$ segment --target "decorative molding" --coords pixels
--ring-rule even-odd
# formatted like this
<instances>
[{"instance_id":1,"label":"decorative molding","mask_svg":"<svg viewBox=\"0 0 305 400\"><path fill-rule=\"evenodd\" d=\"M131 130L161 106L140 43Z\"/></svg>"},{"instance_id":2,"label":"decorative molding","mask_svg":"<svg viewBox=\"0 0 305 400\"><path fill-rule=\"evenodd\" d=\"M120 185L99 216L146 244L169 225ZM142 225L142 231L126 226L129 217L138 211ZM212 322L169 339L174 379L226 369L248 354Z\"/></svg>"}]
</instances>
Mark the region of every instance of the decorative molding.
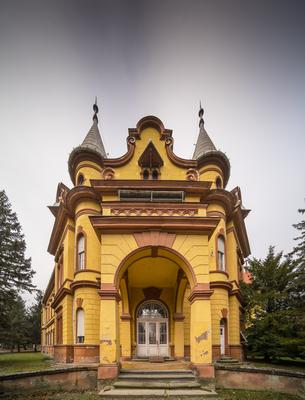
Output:
<instances>
[{"instance_id":1,"label":"decorative molding","mask_svg":"<svg viewBox=\"0 0 305 400\"><path fill-rule=\"evenodd\" d=\"M92 269L88 269L84 268L86 269L82 269L74 272L74 277L79 274L87 272L90 272L95 273L100 275L101 273L100 271Z\"/></svg>"},{"instance_id":2,"label":"decorative molding","mask_svg":"<svg viewBox=\"0 0 305 400\"><path fill-rule=\"evenodd\" d=\"M88 287L99 288L100 286L98 282L97 281L83 280L78 280L80 281L76 281L72 282L70 286L71 288L72 293L74 293L77 288L84 287Z\"/></svg>"},{"instance_id":3,"label":"decorative molding","mask_svg":"<svg viewBox=\"0 0 305 400\"><path fill-rule=\"evenodd\" d=\"M192 217L198 214L198 209L190 208L169 208L161 207L163 208L151 207L133 207L135 208L125 206L125 208L111 208L109 213L113 216L192 216Z\"/></svg>"},{"instance_id":4,"label":"decorative molding","mask_svg":"<svg viewBox=\"0 0 305 400\"><path fill-rule=\"evenodd\" d=\"M211 281L210 283L210 287L214 289L217 288L224 289L229 291L232 290L233 285L231 283L223 281Z\"/></svg>"},{"instance_id":5,"label":"decorative molding","mask_svg":"<svg viewBox=\"0 0 305 400\"><path fill-rule=\"evenodd\" d=\"M114 179L115 175L115 171L112 168L108 167L106 168L102 171L102 178L106 180L110 180Z\"/></svg>"},{"instance_id":6,"label":"decorative molding","mask_svg":"<svg viewBox=\"0 0 305 400\"><path fill-rule=\"evenodd\" d=\"M162 291L162 288L152 287L147 287L142 289L145 299L146 300L159 299L161 295Z\"/></svg>"},{"instance_id":7,"label":"decorative molding","mask_svg":"<svg viewBox=\"0 0 305 400\"><path fill-rule=\"evenodd\" d=\"M120 319L123 321L130 321L131 319L131 315L128 313L123 313L122 315L121 313Z\"/></svg>"},{"instance_id":8,"label":"decorative molding","mask_svg":"<svg viewBox=\"0 0 305 400\"><path fill-rule=\"evenodd\" d=\"M66 295L72 295L72 294L71 290L66 288L62 286L58 292L57 293L51 305L54 310L57 307Z\"/></svg>"},{"instance_id":9,"label":"decorative molding","mask_svg":"<svg viewBox=\"0 0 305 400\"><path fill-rule=\"evenodd\" d=\"M223 318L227 318L228 314L228 309L226 308L222 308L224 309L221 309L222 316Z\"/></svg>"},{"instance_id":10,"label":"decorative molding","mask_svg":"<svg viewBox=\"0 0 305 400\"><path fill-rule=\"evenodd\" d=\"M174 321L184 321L185 317L183 313L174 313L173 318Z\"/></svg>"},{"instance_id":11,"label":"decorative molding","mask_svg":"<svg viewBox=\"0 0 305 400\"><path fill-rule=\"evenodd\" d=\"M207 283L199 283L201 284L196 284L192 290L188 298L188 299L191 304L196 300L209 300L212 294L213 294L213 290L210 290L210 285Z\"/></svg>"},{"instance_id":12,"label":"decorative molding","mask_svg":"<svg viewBox=\"0 0 305 400\"><path fill-rule=\"evenodd\" d=\"M144 129L151 127L155 129L159 132L160 136L160 140L164 140L171 137L172 135L172 130L168 129L165 128L163 122L158 118L154 116L146 116L141 119L137 122L136 128L130 128L128 129L129 133L129 138L135 138L136 140L140 140L141 138L141 134Z\"/></svg>"},{"instance_id":13,"label":"decorative molding","mask_svg":"<svg viewBox=\"0 0 305 400\"><path fill-rule=\"evenodd\" d=\"M101 286L100 290L98 292L102 300L116 300L118 303L121 299L121 297L118 290L116 288L112 283L102 283Z\"/></svg>"},{"instance_id":14,"label":"decorative molding","mask_svg":"<svg viewBox=\"0 0 305 400\"><path fill-rule=\"evenodd\" d=\"M90 216L89 218L93 226L96 230L100 230L104 232L122 233L127 232L134 232L146 230L155 230L164 231L172 233L191 233L211 236L219 222L219 218L213 217L205 217L201 218L195 217L178 217L165 218L161 216L149 217L125 217L103 216L102 217L96 216Z\"/></svg>"},{"instance_id":15,"label":"decorative molding","mask_svg":"<svg viewBox=\"0 0 305 400\"><path fill-rule=\"evenodd\" d=\"M191 168L187 170L186 175L186 179L190 181L198 181L199 179L199 173L197 169Z\"/></svg>"},{"instance_id":16,"label":"decorative molding","mask_svg":"<svg viewBox=\"0 0 305 400\"><path fill-rule=\"evenodd\" d=\"M164 246L172 248L174 242L177 234L164 232L156 231L149 231L147 232L142 232L134 233L133 235L137 243L138 247L142 247L150 245L153 246Z\"/></svg>"},{"instance_id":17,"label":"decorative molding","mask_svg":"<svg viewBox=\"0 0 305 400\"><path fill-rule=\"evenodd\" d=\"M223 218L224 220L226 219L226 215L223 213L219 211L207 211L207 216L212 217L216 217Z\"/></svg>"},{"instance_id":18,"label":"decorative molding","mask_svg":"<svg viewBox=\"0 0 305 400\"><path fill-rule=\"evenodd\" d=\"M75 214L75 220L77 220L80 216L85 215L101 215L101 212L98 211L94 209L89 209L89 208L87 209L83 209L79 211Z\"/></svg>"},{"instance_id":19,"label":"decorative molding","mask_svg":"<svg viewBox=\"0 0 305 400\"><path fill-rule=\"evenodd\" d=\"M87 163L81 163L79 164L78 164L76 169L75 170L75 176L77 175L81 168L91 168L99 172L100 174L102 171L101 167L97 167L96 165Z\"/></svg>"},{"instance_id":20,"label":"decorative molding","mask_svg":"<svg viewBox=\"0 0 305 400\"><path fill-rule=\"evenodd\" d=\"M82 308L83 300L83 299L79 297L80 298L76 298L76 304L77 308Z\"/></svg>"},{"instance_id":21,"label":"decorative molding","mask_svg":"<svg viewBox=\"0 0 305 400\"><path fill-rule=\"evenodd\" d=\"M211 274L217 273L225 275L228 279L229 277L229 276L228 272L220 270L212 270L208 272Z\"/></svg>"}]
</instances>

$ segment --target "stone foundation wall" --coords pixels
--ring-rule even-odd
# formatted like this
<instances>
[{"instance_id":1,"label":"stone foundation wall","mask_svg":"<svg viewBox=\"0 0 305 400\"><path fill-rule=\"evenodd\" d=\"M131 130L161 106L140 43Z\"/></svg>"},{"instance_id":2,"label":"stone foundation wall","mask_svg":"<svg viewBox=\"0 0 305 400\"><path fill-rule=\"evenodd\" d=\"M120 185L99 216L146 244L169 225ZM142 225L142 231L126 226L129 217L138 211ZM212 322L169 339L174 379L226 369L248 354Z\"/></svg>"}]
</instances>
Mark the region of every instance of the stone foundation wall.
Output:
<instances>
[{"instance_id":1,"label":"stone foundation wall","mask_svg":"<svg viewBox=\"0 0 305 400\"><path fill-rule=\"evenodd\" d=\"M4 376L0 376L0 393L18 392L33 391L62 390L67 391L78 390L76 391L95 390L97 386L97 367L72 367L74 368L69 368L54 370L15 373L15 374Z\"/></svg>"},{"instance_id":2,"label":"stone foundation wall","mask_svg":"<svg viewBox=\"0 0 305 400\"><path fill-rule=\"evenodd\" d=\"M218 388L254 390L269 390L288 394L297 395L305 399L305 373L292 371L269 369L261 369L249 367L231 367L216 366L216 389Z\"/></svg>"}]
</instances>

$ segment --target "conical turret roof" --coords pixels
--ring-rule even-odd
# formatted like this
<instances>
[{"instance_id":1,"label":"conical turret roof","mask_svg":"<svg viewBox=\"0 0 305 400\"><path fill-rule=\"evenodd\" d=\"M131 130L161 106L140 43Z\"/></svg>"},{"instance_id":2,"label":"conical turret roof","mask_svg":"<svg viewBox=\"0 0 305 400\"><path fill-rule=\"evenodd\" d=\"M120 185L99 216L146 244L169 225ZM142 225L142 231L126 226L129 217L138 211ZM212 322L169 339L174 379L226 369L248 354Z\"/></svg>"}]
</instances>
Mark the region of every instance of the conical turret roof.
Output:
<instances>
[{"instance_id":1,"label":"conical turret roof","mask_svg":"<svg viewBox=\"0 0 305 400\"><path fill-rule=\"evenodd\" d=\"M224 186L226 185L230 175L230 163L225 153L219 150L217 150L213 142L204 127L204 123L203 116L204 111L200 104L199 116L200 120L199 125L199 132L193 155L193 160L197 160L200 165L211 163L219 164L224 173Z\"/></svg>"},{"instance_id":2,"label":"conical turret roof","mask_svg":"<svg viewBox=\"0 0 305 400\"><path fill-rule=\"evenodd\" d=\"M84 140L82 144L72 150L69 157L68 163L70 176L74 183L74 172L78 162L83 159L94 159L98 164L102 164L103 159L107 158L106 152L104 147L100 133L98 127L98 116L97 118L98 108L96 101L93 106L94 114L93 119L93 123Z\"/></svg>"},{"instance_id":3,"label":"conical turret roof","mask_svg":"<svg viewBox=\"0 0 305 400\"><path fill-rule=\"evenodd\" d=\"M82 144L77 148L82 149L80 148L86 149L90 149L100 154L103 158L107 158L107 157L103 143L101 137L98 127L97 121L98 120L94 119L93 123Z\"/></svg>"},{"instance_id":4,"label":"conical turret roof","mask_svg":"<svg viewBox=\"0 0 305 400\"><path fill-rule=\"evenodd\" d=\"M193 159L198 159L207 152L216 151L216 148L214 144L205 129L203 120L202 117L199 124L200 130L199 128L199 133L194 152L193 157Z\"/></svg>"}]
</instances>

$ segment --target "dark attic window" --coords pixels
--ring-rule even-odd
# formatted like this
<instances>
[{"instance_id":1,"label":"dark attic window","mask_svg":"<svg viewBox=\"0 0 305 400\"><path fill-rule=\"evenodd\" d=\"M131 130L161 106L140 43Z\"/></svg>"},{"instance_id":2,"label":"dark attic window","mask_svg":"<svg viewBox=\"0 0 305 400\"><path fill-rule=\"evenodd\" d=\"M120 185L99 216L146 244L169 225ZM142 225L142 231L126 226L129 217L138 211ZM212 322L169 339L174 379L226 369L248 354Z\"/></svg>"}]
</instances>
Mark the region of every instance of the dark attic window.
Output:
<instances>
[{"instance_id":1,"label":"dark attic window","mask_svg":"<svg viewBox=\"0 0 305 400\"><path fill-rule=\"evenodd\" d=\"M154 180L158 180L158 178L159 174L157 170L153 170L152 173L152 179Z\"/></svg>"},{"instance_id":2,"label":"dark attic window","mask_svg":"<svg viewBox=\"0 0 305 400\"><path fill-rule=\"evenodd\" d=\"M146 168L143 172L143 178L144 180L148 180L149 178L149 172Z\"/></svg>"},{"instance_id":3,"label":"dark attic window","mask_svg":"<svg viewBox=\"0 0 305 400\"><path fill-rule=\"evenodd\" d=\"M79 174L78 177L77 181L77 185L82 185L84 182L84 178L83 174Z\"/></svg>"},{"instance_id":4,"label":"dark attic window","mask_svg":"<svg viewBox=\"0 0 305 400\"><path fill-rule=\"evenodd\" d=\"M222 189L222 182L220 177L217 177L216 182L216 187L220 189L221 187Z\"/></svg>"}]
</instances>

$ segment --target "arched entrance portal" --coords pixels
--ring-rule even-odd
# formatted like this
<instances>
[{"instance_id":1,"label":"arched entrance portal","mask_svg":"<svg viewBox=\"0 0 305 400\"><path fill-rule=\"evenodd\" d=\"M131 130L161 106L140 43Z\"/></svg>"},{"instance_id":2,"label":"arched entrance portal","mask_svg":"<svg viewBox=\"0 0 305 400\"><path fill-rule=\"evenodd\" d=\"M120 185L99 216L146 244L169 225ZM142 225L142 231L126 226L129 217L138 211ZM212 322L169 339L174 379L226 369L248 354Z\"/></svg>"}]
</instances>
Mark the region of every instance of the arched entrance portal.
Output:
<instances>
[{"instance_id":1,"label":"arched entrance portal","mask_svg":"<svg viewBox=\"0 0 305 400\"><path fill-rule=\"evenodd\" d=\"M167 357L184 358L185 354L189 358L190 340L190 307L185 295L187 286L189 292L196 281L192 268L176 251L159 246L155 247L149 246L131 253L123 261L117 270L114 282L119 288L121 300L119 304L121 360L126 360L134 358ZM184 305L187 305L186 315Z\"/></svg>"},{"instance_id":2,"label":"arched entrance portal","mask_svg":"<svg viewBox=\"0 0 305 400\"><path fill-rule=\"evenodd\" d=\"M139 358L144 357L162 356L167 357L169 354L169 320L168 312L162 303L155 301L146 301L140 305L137 312L137 319L136 323L137 329L137 355Z\"/></svg>"}]
</instances>

